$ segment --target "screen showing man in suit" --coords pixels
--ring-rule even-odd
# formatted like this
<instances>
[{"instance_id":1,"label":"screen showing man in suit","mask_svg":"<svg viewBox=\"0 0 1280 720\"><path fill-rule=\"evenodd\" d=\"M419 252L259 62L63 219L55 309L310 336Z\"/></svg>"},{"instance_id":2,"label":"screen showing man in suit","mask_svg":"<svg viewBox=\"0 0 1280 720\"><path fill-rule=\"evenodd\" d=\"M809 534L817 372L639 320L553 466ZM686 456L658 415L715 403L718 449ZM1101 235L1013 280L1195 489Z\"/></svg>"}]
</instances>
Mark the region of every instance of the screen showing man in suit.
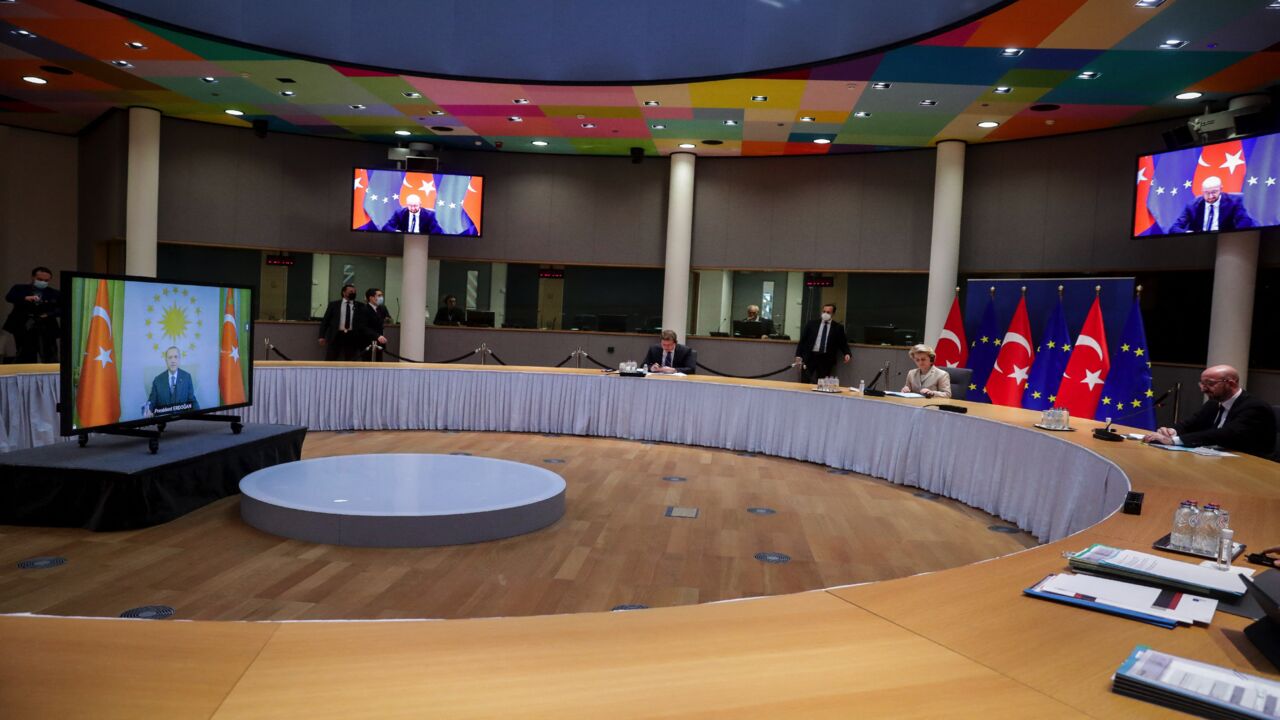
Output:
<instances>
[{"instance_id":1,"label":"screen showing man in suit","mask_svg":"<svg viewBox=\"0 0 1280 720\"><path fill-rule=\"evenodd\" d=\"M356 168L354 172L351 229L357 231L480 237L482 223L484 180L481 176L415 172L382 169Z\"/></svg>"},{"instance_id":2,"label":"screen showing man in suit","mask_svg":"<svg viewBox=\"0 0 1280 720\"><path fill-rule=\"evenodd\" d=\"M1201 196L1189 202L1171 228L1170 233L1217 232L1232 231L1254 227L1254 222L1245 208L1240 194L1223 193L1223 184L1221 178L1212 176L1203 180Z\"/></svg>"},{"instance_id":3,"label":"screen showing man in suit","mask_svg":"<svg viewBox=\"0 0 1280 720\"><path fill-rule=\"evenodd\" d=\"M165 350L165 371L157 375L152 382L145 414L158 415L187 410L200 409L196 398L192 376L180 367L181 351L175 346L171 346Z\"/></svg>"},{"instance_id":4,"label":"screen showing man in suit","mask_svg":"<svg viewBox=\"0 0 1280 720\"><path fill-rule=\"evenodd\" d=\"M1275 452L1276 434L1276 420L1274 410L1263 400L1242 390L1238 371L1230 365L1218 365L1203 370L1198 386L1208 399L1193 416L1170 427L1161 427L1143 438L1143 442L1192 447L1213 446L1269 458Z\"/></svg>"}]
</instances>

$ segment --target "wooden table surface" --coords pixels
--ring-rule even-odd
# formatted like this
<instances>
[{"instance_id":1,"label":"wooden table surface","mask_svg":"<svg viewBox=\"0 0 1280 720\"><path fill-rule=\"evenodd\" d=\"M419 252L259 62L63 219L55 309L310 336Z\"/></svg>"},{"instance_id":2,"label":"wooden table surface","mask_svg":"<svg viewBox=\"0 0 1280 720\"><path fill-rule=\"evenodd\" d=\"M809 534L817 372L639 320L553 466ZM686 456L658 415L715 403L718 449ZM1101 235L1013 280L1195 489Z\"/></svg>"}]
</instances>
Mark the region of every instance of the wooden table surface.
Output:
<instances>
[{"instance_id":1,"label":"wooden table surface","mask_svg":"<svg viewBox=\"0 0 1280 720\"><path fill-rule=\"evenodd\" d=\"M1135 645L1144 645L1276 679L1275 669L1242 636L1247 620L1219 612L1212 626L1170 630L1024 597L1020 590L1067 565L1061 554L1099 541L1143 550L1167 530L1176 502L1186 497L1230 508L1237 539L1255 549L1280 543L1280 465L1252 457L1208 458L1092 439L1093 421L1073 420L1080 431L1058 436L1114 461L1146 497L1142 516L1116 514L1078 535L1014 555L942 572L858 586L726 603L639 611L481 620L277 623L140 621L0 616L0 718L49 718L654 717L1089 717L1112 718L1185 716L1110 693L1110 676ZM1039 418L1034 412L967 403L971 416L1026 426ZM701 377L696 382L730 382L809 391L807 385ZM548 372L547 368L500 368L504 370Z\"/></svg>"}]
</instances>

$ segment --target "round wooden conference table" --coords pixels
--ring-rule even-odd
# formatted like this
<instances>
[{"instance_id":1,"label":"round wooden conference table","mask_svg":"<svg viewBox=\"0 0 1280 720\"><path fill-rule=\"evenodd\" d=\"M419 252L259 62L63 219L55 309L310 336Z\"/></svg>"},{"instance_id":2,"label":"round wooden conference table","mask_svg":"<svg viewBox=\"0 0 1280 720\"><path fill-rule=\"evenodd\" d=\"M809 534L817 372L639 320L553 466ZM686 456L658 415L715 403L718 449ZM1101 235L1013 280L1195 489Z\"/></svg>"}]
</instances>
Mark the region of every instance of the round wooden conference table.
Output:
<instances>
[{"instance_id":1,"label":"round wooden conference table","mask_svg":"<svg viewBox=\"0 0 1280 720\"><path fill-rule=\"evenodd\" d=\"M901 579L780 596L643 611L445 621L196 622L0 616L0 717L328 718L463 717L1178 717L1182 715L1110 692L1110 676L1137 644L1275 679L1277 671L1244 638L1245 619L1219 612L1211 626L1171 630L1025 597L1022 589L1067 566L1062 554L1098 542L1143 550L1167 531L1173 509L1182 498L1216 502L1230 509L1237 540L1255 549L1280 543L1280 466L1254 457L1211 458L1092 438L1093 421L1073 420L1078 432L1050 433L1031 428L1039 413L966 402L968 415L942 413L923 400L823 395L793 383L703 377L631 379L572 369L263 362L255 365L255 403L246 421L303 422L313 429L442 429L556 432L704 445L808 460L921 487L962 500L1018 524L1047 542L1037 548L969 566ZM1146 494L1141 516L1115 513L1129 486Z\"/></svg>"}]
</instances>

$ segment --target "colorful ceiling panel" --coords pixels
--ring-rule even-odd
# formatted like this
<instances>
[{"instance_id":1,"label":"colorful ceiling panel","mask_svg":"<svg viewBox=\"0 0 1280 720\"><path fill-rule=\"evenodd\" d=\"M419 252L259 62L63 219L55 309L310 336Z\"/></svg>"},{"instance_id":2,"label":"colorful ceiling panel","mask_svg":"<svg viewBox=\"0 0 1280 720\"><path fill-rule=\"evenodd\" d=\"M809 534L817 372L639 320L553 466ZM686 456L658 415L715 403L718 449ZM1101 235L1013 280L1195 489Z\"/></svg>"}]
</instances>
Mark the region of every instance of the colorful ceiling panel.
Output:
<instances>
[{"instance_id":1,"label":"colorful ceiling panel","mask_svg":"<svg viewBox=\"0 0 1280 720\"><path fill-rule=\"evenodd\" d=\"M1271 0L1168 0L1156 8L1138 8L1132 0L1018 0L983 18L913 44L797 70L710 81L648 85L570 85L479 82L408 75L293 58L156 26L71 0L0 0L0 124L75 134L112 107L153 106L169 116L238 126L265 123L268 130L392 143L419 140L450 147L521 152L625 156L637 147L652 156L690 149L703 155L734 156L847 153L928 146L944 138L984 143L1103 128L1197 113L1207 101L1219 107L1235 95L1273 90L1280 73L1280 11ZM1174 96L1189 90L1205 94L1197 101L1179 101ZM1046 112L1029 109L1044 102L1059 106Z\"/></svg>"}]
</instances>

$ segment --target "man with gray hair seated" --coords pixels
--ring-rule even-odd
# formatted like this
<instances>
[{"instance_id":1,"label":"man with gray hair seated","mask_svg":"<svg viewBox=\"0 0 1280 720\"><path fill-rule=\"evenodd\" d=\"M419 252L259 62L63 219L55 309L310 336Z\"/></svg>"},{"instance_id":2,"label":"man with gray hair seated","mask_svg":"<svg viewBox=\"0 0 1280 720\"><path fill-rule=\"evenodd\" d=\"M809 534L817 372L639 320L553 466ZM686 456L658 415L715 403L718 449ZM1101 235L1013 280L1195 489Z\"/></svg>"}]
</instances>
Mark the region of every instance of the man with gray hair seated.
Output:
<instances>
[{"instance_id":1,"label":"man with gray hair seated","mask_svg":"<svg viewBox=\"0 0 1280 720\"><path fill-rule=\"evenodd\" d=\"M1244 391L1240 386L1239 372L1233 367L1228 365L1218 365L1203 370L1198 386L1208 399L1193 416L1170 427L1161 427L1143 438L1143 442L1193 447L1213 445L1232 450L1269 458L1275 450L1276 436L1276 418L1273 410L1265 401Z\"/></svg>"}]
</instances>

